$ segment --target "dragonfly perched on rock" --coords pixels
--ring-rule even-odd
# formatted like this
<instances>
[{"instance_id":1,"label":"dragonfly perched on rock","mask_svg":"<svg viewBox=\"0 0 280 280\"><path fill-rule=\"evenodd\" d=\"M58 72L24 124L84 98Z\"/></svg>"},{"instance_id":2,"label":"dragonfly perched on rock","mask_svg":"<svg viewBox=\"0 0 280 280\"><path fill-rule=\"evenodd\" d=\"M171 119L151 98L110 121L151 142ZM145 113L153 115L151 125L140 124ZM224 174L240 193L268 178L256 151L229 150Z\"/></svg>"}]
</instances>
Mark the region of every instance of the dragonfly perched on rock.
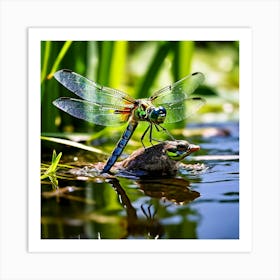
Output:
<instances>
[{"instance_id":1,"label":"dragonfly perched on rock","mask_svg":"<svg viewBox=\"0 0 280 280\"><path fill-rule=\"evenodd\" d=\"M70 70L63 69L55 73L54 76L59 82L82 99L77 99L66 97L62 97L55 100L53 104L60 109L77 118L82 119L95 124L106 126L116 126L128 122L128 125L104 167L102 173L107 173L118 159L128 142L140 121L144 121L150 123L140 139L142 143L145 136L149 131L149 139L152 144L152 130L154 126L158 130L168 131L161 125L164 123L174 123L183 120L198 110L205 102L203 98L190 96L203 81L205 76L201 73L197 72L185 77L171 85L165 87L154 93L151 97L143 99L135 99L124 93L118 90L103 86L96 83Z\"/></svg>"}]
</instances>

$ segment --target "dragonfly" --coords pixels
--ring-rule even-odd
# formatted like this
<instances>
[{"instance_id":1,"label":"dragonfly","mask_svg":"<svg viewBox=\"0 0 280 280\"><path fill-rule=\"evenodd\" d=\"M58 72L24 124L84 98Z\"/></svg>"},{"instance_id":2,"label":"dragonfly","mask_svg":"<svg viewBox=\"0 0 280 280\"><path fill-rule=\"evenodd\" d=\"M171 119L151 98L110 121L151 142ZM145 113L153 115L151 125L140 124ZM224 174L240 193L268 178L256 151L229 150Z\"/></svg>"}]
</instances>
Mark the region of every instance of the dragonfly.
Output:
<instances>
[{"instance_id":1,"label":"dragonfly","mask_svg":"<svg viewBox=\"0 0 280 280\"><path fill-rule=\"evenodd\" d=\"M52 102L58 108L74 117L99 125L106 126L114 126L128 123L127 127L107 161L101 173L108 173L119 157L122 153L139 123L140 122L147 122L148 126L141 137L141 141L144 146L143 139L149 131L149 140L152 145L152 131L154 126L159 131L164 131L170 135L165 127L162 126L163 123L173 123L181 121L196 112L205 102L204 98L197 96L190 96L204 80L204 75L200 72L196 72L189 75L176 82L157 91L150 98L135 99L123 92L115 89L100 85L70 70L63 69L56 72L54 76L57 81L80 98L60 97Z\"/></svg>"}]
</instances>

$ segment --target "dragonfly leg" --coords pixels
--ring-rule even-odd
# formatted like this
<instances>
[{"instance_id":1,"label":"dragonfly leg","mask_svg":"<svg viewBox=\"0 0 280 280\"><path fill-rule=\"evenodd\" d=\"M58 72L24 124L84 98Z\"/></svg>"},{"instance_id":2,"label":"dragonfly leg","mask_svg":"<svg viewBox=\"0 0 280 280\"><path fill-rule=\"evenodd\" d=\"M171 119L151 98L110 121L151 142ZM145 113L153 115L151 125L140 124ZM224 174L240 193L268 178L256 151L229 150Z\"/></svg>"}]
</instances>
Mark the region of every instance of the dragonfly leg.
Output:
<instances>
[{"instance_id":1,"label":"dragonfly leg","mask_svg":"<svg viewBox=\"0 0 280 280\"><path fill-rule=\"evenodd\" d=\"M161 142L163 141L156 139L152 137L152 130L153 126L151 123L151 126L149 138L150 143L153 145L152 141ZM159 133L159 131L160 131L155 123L154 125Z\"/></svg>"},{"instance_id":2,"label":"dragonfly leg","mask_svg":"<svg viewBox=\"0 0 280 280\"><path fill-rule=\"evenodd\" d=\"M169 133L167 129L158 124L154 124L155 127L158 132L164 131L172 140L175 140L170 133ZM164 141L162 140L156 139L152 137L152 131L150 131L150 141L153 146L152 141L160 142L159 143Z\"/></svg>"},{"instance_id":3,"label":"dragonfly leg","mask_svg":"<svg viewBox=\"0 0 280 280\"><path fill-rule=\"evenodd\" d=\"M175 140L173 136L169 133L167 129L163 127L159 124L156 124L150 123L146 130L144 132L141 138L141 142L144 148L145 148L145 146L143 140L149 130L149 141L153 146L153 141L158 142L164 142L161 140L159 140L152 137L153 126L153 124L158 132L164 131L172 140Z\"/></svg>"},{"instance_id":4,"label":"dragonfly leg","mask_svg":"<svg viewBox=\"0 0 280 280\"><path fill-rule=\"evenodd\" d=\"M153 125L151 122L150 129L149 140L151 144L152 145L153 145L152 141L155 141L161 143L159 142L163 142L163 141L156 139L152 137L152 131ZM160 131L155 123L154 125L156 128L159 133Z\"/></svg>"},{"instance_id":5,"label":"dragonfly leg","mask_svg":"<svg viewBox=\"0 0 280 280\"><path fill-rule=\"evenodd\" d=\"M143 140L148 131L151 130L151 124L149 124L149 125L145 131L144 132L140 140L141 140L141 142L144 148L146 148L144 144Z\"/></svg>"},{"instance_id":6,"label":"dragonfly leg","mask_svg":"<svg viewBox=\"0 0 280 280\"><path fill-rule=\"evenodd\" d=\"M149 140L151 144L152 145L153 145L152 141L154 140L152 137L152 130L153 126L154 125L150 124L150 131L149 136Z\"/></svg>"},{"instance_id":7,"label":"dragonfly leg","mask_svg":"<svg viewBox=\"0 0 280 280\"><path fill-rule=\"evenodd\" d=\"M176 140L175 139L170 133L167 129L159 124L156 124L172 139L172 140ZM159 130L157 127L158 131L159 131Z\"/></svg>"}]
</instances>

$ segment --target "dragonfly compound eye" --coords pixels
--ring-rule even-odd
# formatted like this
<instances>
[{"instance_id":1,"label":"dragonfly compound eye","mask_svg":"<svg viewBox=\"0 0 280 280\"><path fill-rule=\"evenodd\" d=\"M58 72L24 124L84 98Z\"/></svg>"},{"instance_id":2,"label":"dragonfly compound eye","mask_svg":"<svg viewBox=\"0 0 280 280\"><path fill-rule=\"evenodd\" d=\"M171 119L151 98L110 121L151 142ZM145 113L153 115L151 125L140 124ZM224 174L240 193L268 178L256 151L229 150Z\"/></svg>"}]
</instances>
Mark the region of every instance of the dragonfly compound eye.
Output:
<instances>
[{"instance_id":1,"label":"dragonfly compound eye","mask_svg":"<svg viewBox=\"0 0 280 280\"><path fill-rule=\"evenodd\" d=\"M158 124L163 123L166 117L166 109L164 107L160 106L156 108L153 108L153 111L152 109L149 116L151 121L158 123Z\"/></svg>"}]
</instances>

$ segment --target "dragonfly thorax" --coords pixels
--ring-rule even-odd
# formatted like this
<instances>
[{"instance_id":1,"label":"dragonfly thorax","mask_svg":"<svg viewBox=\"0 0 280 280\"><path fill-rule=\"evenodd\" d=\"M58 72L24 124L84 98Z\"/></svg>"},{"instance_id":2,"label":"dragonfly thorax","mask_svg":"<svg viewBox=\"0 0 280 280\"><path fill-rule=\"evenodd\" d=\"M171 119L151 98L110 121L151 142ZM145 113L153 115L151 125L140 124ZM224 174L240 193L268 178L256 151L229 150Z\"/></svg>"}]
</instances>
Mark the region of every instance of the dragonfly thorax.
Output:
<instances>
[{"instance_id":1,"label":"dragonfly thorax","mask_svg":"<svg viewBox=\"0 0 280 280\"><path fill-rule=\"evenodd\" d=\"M163 123L166 117L166 110L165 108L161 106L157 107L154 106L150 103L146 102L143 102L139 103L134 112L134 117L136 120L137 121L146 121L152 123L159 124Z\"/></svg>"}]
</instances>

